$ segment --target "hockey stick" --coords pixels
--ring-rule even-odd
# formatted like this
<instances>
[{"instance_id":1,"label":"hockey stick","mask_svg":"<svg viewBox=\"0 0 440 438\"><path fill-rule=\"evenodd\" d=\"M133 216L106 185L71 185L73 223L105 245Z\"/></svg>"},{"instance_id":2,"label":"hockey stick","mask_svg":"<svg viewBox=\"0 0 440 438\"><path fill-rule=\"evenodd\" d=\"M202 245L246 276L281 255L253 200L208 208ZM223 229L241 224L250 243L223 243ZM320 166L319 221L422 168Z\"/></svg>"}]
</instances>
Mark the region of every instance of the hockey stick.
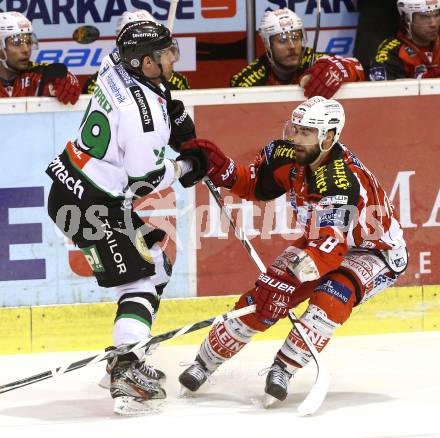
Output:
<instances>
[{"instance_id":1,"label":"hockey stick","mask_svg":"<svg viewBox=\"0 0 440 438\"><path fill-rule=\"evenodd\" d=\"M288 316L293 325L298 332L302 340L307 346L317 366L317 374L315 382L311 390L305 399L297 408L300 413L304 415L310 415L316 412L320 407L326 396L330 382L330 374L327 366L311 341L300 322L291 309ZM238 227L230 212L225 206L223 199L217 188L210 179L206 178L204 181L219 207L226 217L233 228L237 237L243 245L251 258L260 270L262 272L266 272L265 266L242 229Z\"/></svg>"},{"instance_id":2,"label":"hockey stick","mask_svg":"<svg viewBox=\"0 0 440 438\"><path fill-rule=\"evenodd\" d=\"M316 0L317 7L317 11L316 24L314 38L312 50L312 54L310 66L314 65L315 57L315 53L316 53L319 36L320 29L321 11L321 0Z\"/></svg>"},{"instance_id":3,"label":"hockey stick","mask_svg":"<svg viewBox=\"0 0 440 438\"><path fill-rule=\"evenodd\" d=\"M177 7L179 0L171 0L170 5L168 18L167 23L167 27L172 34L173 30L175 19Z\"/></svg>"},{"instance_id":4,"label":"hockey stick","mask_svg":"<svg viewBox=\"0 0 440 438\"><path fill-rule=\"evenodd\" d=\"M126 345L122 347L74 362L66 366L54 368L54 369L0 386L0 394L44 380L61 375L68 372L108 359L112 358L117 355L125 354L132 351L145 348L151 345L160 343L164 341L178 337L201 329L207 327L216 323L225 321L255 312L255 305L251 305L246 307L239 309L201 321L173 330L140 342Z\"/></svg>"}]
</instances>

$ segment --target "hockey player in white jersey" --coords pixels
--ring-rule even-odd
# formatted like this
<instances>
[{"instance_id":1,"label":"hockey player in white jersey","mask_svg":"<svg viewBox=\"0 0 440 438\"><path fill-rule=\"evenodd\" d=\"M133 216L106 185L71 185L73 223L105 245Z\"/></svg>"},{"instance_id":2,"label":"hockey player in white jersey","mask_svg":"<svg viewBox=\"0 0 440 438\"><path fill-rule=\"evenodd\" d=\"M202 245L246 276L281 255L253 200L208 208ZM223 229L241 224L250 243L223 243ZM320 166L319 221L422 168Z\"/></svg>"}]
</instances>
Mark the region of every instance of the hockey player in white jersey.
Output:
<instances>
[{"instance_id":1,"label":"hockey player in white jersey","mask_svg":"<svg viewBox=\"0 0 440 438\"><path fill-rule=\"evenodd\" d=\"M64 151L51 162L46 171L53 181L48 201L48 213L57 226L81 249L92 268L99 286L115 288L118 306L113 331L114 346L118 347L148 338L159 307L161 295L170 278L173 265L157 243L165 238L165 231L148 228L132 209L130 199L132 195L143 196L165 189L177 180L185 187L193 185L205 175L207 167L206 155L196 149L182 154L175 160L165 159L164 154L167 143L177 151L181 143L195 136L194 125L180 101L173 101L165 85L179 56L178 46L167 28L159 24L146 21L126 24L117 40L118 52L105 56L100 68L95 90L80 126L77 139L68 143ZM111 373L110 393L114 400L114 412L122 414L137 414L149 410L149 400L166 398L166 393L161 384L157 370L145 363L145 351L117 356L108 366Z\"/></svg>"}]
</instances>

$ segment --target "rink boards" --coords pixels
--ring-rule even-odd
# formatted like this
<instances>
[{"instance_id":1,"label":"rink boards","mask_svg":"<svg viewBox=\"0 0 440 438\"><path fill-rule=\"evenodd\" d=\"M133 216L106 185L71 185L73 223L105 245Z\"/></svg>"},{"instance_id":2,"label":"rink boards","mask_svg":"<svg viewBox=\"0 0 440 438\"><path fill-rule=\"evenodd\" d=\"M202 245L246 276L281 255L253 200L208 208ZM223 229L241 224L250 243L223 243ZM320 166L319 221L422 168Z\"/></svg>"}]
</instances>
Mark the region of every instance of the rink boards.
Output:
<instances>
[{"instance_id":1,"label":"rink boards","mask_svg":"<svg viewBox=\"0 0 440 438\"><path fill-rule=\"evenodd\" d=\"M102 349L112 343L111 336L113 320L116 312L116 305L112 303L101 303L97 304L82 304L58 306L43 306L0 309L0 354L85 350ZM355 308L349 321L336 332L336 336L345 336L407 332L436 331L440 330L440 295L438 286L425 286L421 287L401 287L387 289L361 306ZM152 335L156 335L227 312L232 309L237 296L183 299L164 299L153 327ZM267 340L284 339L292 324L287 320L282 320L266 332L257 336L256 339ZM199 343L206 334L208 329L204 329L166 342L175 345ZM298 317L304 311L304 303L295 310Z\"/></svg>"},{"instance_id":2,"label":"rink boards","mask_svg":"<svg viewBox=\"0 0 440 438\"><path fill-rule=\"evenodd\" d=\"M45 205L50 181L44 174L45 165L63 148L66 138L73 137L89 98L84 95L77 106L65 108L51 98L3 99L0 103L0 130L4 135L2 139L2 162L7 163L0 175L0 301L0 310L0 353L100 348L108 344L114 311L112 291L98 287L82 254L56 232L47 216ZM439 252L440 202L437 140L434 133L440 107L440 80L406 80L382 83L346 84L335 97L341 99L347 114L347 122L342 139L378 177L396 206L409 248L410 264L406 273L399 281L400 288L388 290L357 310L341 334L359 334L404 331L438 330L440 288L432 285L440 285ZM175 262L173 277L166 291L166 298L187 298L165 301L154 329L157 333L224 312L234 299L226 298L193 300L194 297L224 296L239 293L250 288L257 275L256 269L229 229L225 227L204 186L185 191L177 185L153 201L157 204L139 206L141 215L167 229L172 237L165 248ZM213 89L175 93L194 115L199 137L212 139L240 163L250 162L259 148L280 134L282 125L294 105L304 98L298 86L286 86L247 90ZM288 244L290 225L286 219L290 208L288 199L284 197L269 205L241 201L223 191L226 200L238 214L239 221L265 263L269 264ZM288 328L281 323L263 336L280 337Z\"/></svg>"}]
</instances>

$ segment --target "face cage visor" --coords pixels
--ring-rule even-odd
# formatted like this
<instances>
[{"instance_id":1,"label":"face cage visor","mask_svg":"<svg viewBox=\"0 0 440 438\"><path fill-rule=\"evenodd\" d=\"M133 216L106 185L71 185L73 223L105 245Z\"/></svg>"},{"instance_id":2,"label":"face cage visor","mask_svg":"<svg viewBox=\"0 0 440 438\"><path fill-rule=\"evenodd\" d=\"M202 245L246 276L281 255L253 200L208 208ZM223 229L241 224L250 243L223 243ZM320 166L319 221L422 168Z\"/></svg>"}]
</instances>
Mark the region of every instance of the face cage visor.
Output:
<instances>
[{"instance_id":1,"label":"face cage visor","mask_svg":"<svg viewBox=\"0 0 440 438\"><path fill-rule=\"evenodd\" d=\"M422 30L430 28L433 24L440 28L440 9L432 11L420 12L414 12L411 19L407 15L403 21L404 23L405 30L410 37L412 37L411 27L416 28L414 29ZM415 17L416 13L418 17L418 23L415 23Z\"/></svg>"},{"instance_id":2,"label":"face cage visor","mask_svg":"<svg viewBox=\"0 0 440 438\"><path fill-rule=\"evenodd\" d=\"M320 128L309 126L304 126L297 123L293 123L292 120L288 120L284 123L283 132L283 139L290 142L294 144L298 144L300 146L313 146L317 143L313 142L309 143L295 143L294 136L298 134L301 127L315 130L317 134L318 143L321 153L328 151L329 149L324 150L322 146L323 143L326 138L327 134L331 129L327 130ZM330 148L332 148L336 142L334 141ZM336 135L336 129L335 132Z\"/></svg>"},{"instance_id":3,"label":"face cage visor","mask_svg":"<svg viewBox=\"0 0 440 438\"><path fill-rule=\"evenodd\" d=\"M284 124L283 131L283 139L292 143L296 143L295 142L293 137L300 133L300 128L307 128L307 130L314 130L318 137L318 143L321 144L320 136L321 132L319 128L313 127L305 126L295 123L294 124L291 120L287 120ZM316 142L306 143L301 143L301 146L312 146L316 144ZM325 135L324 138L325 140Z\"/></svg>"},{"instance_id":4,"label":"face cage visor","mask_svg":"<svg viewBox=\"0 0 440 438\"><path fill-rule=\"evenodd\" d=\"M278 44L283 45L288 44L289 40L294 44L301 42L304 47L307 42L307 35L305 29L301 30L302 29L296 29L298 30L293 30L276 34L269 37L270 44L272 45L274 39Z\"/></svg>"},{"instance_id":5,"label":"face cage visor","mask_svg":"<svg viewBox=\"0 0 440 438\"><path fill-rule=\"evenodd\" d=\"M273 42L276 41L280 45L285 45L287 46L290 42L294 45L298 44L298 42L302 41L302 46L301 53L303 53L306 47L307 39L307 35L305 29L297 29L299 30L294 30L286 32L282 32L269 37L269 43L268 41L269 46L266 46L266 51L269 58L272 62L276 62L273 56L272 47Z\"/></svg>"},{"instance_id":6,"label":"face cage visor","mask_svg":"<svg viewBox=\"0 0 440 438\"><path fill-rule=\"evenodd\" d=\"M180 52L178 42L175 38L173 38L170 46L166 48L158 50L153 51L152 56L153 60L158 64L165 64L170 63L168 64L174 63L179 61L180 57Z\"/></svg>"},{"instance_id":7,"label":"face cage visor","mask_svg":"<svg viewBox=\"0 0 440 438\"><path fill-rule=\"evenodd\" d=\"M15 47L19 47L23 45L30 45L32 50L37 50L38 48L38 40L35 34L36 33L19 33L21 34L17 34L7 37L5 41L5 48L7 42Z\"/></svg>"}]
</instances>

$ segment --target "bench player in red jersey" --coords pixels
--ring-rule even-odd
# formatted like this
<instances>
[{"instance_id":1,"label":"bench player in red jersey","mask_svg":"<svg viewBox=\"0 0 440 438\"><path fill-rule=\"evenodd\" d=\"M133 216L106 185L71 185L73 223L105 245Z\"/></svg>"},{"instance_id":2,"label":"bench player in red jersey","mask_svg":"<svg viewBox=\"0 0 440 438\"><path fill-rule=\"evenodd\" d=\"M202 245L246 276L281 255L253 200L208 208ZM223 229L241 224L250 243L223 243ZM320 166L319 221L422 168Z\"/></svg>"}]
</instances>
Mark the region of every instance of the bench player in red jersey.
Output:
<instances>
[{"instance_id":1,"label":"bench player in red jersey","mask_svg":"<svg viewBox=\"0 0 440 438\"><path fill-rule=\"evenodd\" d=\"M38 64L30 61L32 50L39 46L30 21L20 12L0 12L0 97L55 96L62 104L76 104L81 91L76 77L67 71L65 64Z\"/></svg>"},{"instance_id":2,"label":"bench player in red jersey","mask_svg":"<svg viewBox=\"0 0 440 438\"><path fill-rule=\"evenodd\" d=\"M372 63L369 76L372 81L408 78L429 79L440 77L440 40L439 36L440 24L440 0L397 0L397 7L401 18L400 23L400 28L396 36L384 40L378 48L377 53Z\"/></svg>"},{"instance_id":3,"label":"bench player in red jersey","mask_svg":"<svg viewBox=\"0 0 440 438\"><path fill-rule=\"evenodd\" d=\"M265 11L260 23L259 32L265 47L265 53L230 78L230 87L248 87L272 85L282 85L299 84L303 87L305 96L310 97L318 95L328 98L332 97L343 83L361 81L365 79L362 65L354 58L345 58L322 52L314 52L312 48L306 46L307 36L302 19L295 13L287 8Z\"/></svg>"}]
</instances>

